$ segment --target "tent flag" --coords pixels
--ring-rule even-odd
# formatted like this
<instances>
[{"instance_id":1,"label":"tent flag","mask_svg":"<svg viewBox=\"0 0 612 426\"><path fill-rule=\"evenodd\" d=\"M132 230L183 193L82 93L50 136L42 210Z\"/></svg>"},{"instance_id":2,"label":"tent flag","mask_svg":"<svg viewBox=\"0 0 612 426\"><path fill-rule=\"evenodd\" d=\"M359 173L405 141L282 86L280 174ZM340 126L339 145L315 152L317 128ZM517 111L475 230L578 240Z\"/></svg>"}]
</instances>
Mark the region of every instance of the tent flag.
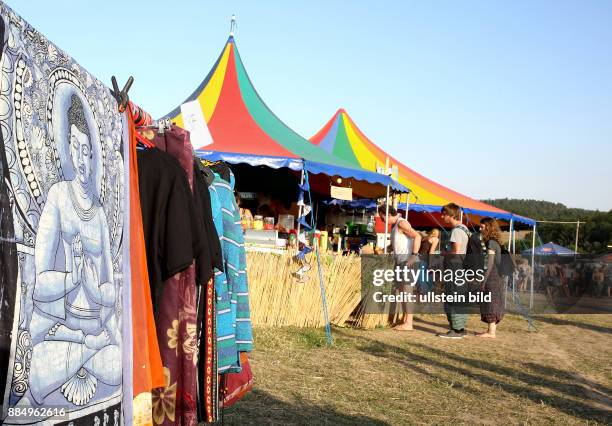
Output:
<instances>
[{"instance_id":1,"label":"tent flag","mask_svg":"<svg viewBox=\"0 0 612 426\"><path fill-rule=\"evenodd\" d=\"M475 212L485 212L484 215L501 218L508 218L513 214L471 198L443 186L421 175L389 155L368 138L357 126L344 109L339 109L320 131L310 138L310 142L340 159L350 163L352 167L358 167L368 170L375 171L379 167L384 166L388 157L392 165L398 167L399 182L411 190L408 200L412 212L420 206L436 206L436 211L439 211L440 206L453 202L474 214L482 215ZM530 219L513 215L516 220L525 219L529 224L534 222Z\"/></svg>"},{"instance_id":2,"label":"tent flag","mask_svg":"<svg viewBox=\"0 0 612 426\"><path fill-rule=\"evenodd\" d=\"M254 87L246 71L237 48L234 37L230 36L211 70L195 91L182 104L161 118L169 119L182 128L190 127L193 120L198 121L202 116L209 132L204 139L206 144L195 152L202 158L254 165L264 165L275 168L287 167L296 171L301 170L304 165L303 159L307 161L311 172L356 179L375 184L389 185L397 191L407 192L407 188L382 175L356 167L351 162L341 159L314 145L291 129L274 114L263 101ZM193 106L201 108L201 114L197 114Z\"/></svg>"}]
</instances>

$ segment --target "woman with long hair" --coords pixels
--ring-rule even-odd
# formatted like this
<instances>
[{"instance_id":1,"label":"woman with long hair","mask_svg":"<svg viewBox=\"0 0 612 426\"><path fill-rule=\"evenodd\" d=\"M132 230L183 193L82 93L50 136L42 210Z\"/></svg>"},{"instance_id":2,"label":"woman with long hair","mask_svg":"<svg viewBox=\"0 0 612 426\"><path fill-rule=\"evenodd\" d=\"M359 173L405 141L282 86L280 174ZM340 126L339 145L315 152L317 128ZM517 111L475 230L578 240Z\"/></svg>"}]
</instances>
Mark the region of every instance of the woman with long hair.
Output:
<instances>
[{"instance_id":1,"label":"woman with long hair","mask_svg":"<svg viewBox=\"0 0 612 426\"><path fill-rule=\"evenodd\" d=\"M482 290L484 295L490 294L491 299L490 302L482 302L480 306L481 316L481 321L488 325L487 331L477 334L478 337L487 338L495 338L497 324L502 320L504 313L504 290L503 281L498 273L498 269L501 263L502 247L501 240L501 231L498 222L494 219L490 218L486 218L480 221L480 230L482 239L486 247L487 258L485 263L486 269Z\"/></svg>"},{"instance_id":2,"label":"woman with long hair","mask_svg":"<svg viewBox=\"0 0 612 426\"><path fill-rule=\"evenodd\" d=\"M427 257L431 254L435 254L439 248L440 236L440 230L437 228L433 228L427 235L423 240L419 252L419 254L423 256L423 257Z\"/></svg>"}]
</instances>

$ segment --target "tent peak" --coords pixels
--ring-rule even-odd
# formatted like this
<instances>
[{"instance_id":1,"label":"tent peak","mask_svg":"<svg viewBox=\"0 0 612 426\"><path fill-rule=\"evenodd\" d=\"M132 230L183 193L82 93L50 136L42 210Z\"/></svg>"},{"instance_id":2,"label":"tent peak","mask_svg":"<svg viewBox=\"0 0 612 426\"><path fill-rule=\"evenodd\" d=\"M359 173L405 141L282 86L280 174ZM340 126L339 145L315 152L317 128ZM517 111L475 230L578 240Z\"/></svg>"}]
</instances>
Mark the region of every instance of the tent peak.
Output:
<instances>
[{"instance_id":1,"label":"tent peak","mask_svg":"<svg viewBox=\"0 0 612 426\"><path fill-rule=\"evenodd\" d=\"M230 30L229 37L230 35L230 40L233 40L234 32L236 28L236 15L234 14L233 13L230 19ZM229 43L229 40L228 41Z\"/></svg>"}]
</instances>

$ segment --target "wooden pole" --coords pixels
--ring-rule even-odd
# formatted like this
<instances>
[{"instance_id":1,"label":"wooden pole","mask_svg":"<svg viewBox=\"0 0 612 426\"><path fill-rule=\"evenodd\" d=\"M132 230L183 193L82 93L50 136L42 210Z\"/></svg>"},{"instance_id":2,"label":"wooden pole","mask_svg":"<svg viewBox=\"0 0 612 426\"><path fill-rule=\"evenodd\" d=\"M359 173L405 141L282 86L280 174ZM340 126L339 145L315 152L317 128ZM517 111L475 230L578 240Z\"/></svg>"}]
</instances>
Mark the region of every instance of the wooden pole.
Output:
<instances>
[{"instance_id":1,"label":"wooden pole","mask_svg":"<svg viewBox=\"0 0 612 426\"><path fill-rule=\"evenodd\" d=\"M578 247L579 235L580 221L578 220L576 224L577 224L576 229L575 245L575 249L576 255L578 252Z\"/></svg>"}]
</instances>

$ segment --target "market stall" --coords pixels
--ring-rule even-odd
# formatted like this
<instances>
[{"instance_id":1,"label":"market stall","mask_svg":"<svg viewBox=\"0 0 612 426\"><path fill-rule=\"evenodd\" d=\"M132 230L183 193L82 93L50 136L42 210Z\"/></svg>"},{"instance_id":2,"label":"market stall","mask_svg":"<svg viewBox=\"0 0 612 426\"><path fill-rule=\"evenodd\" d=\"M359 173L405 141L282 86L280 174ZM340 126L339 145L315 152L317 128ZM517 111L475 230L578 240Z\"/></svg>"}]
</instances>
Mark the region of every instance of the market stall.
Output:
<instances>
[{"instance_id":1,"label":"market stall","mask_svg":"<svg viewBox=\"0 0 612 426\"><path fill-rule=\"evenodd\" d=\"M336 253L359 252L362 245L377 241L372 229L367 230L371 217L352 220L345 218L337 222L325 221L326 206L323 202L338 198L352 200L386 198L395 193L405 193L409 190L386 174L365 170L327 152L300 136L279 119L261 99L246 72L232 34L227 41L214 66L196 90L180 105L164 117L191 132L197 156L206 163L223 162L230 165L236 177L236 189L241 209L250 211L242 218L250 279L254 284L251 305L255 323L272 325L292 323L296 325L321 324L327 299L327 311L331 322L341 324L359 303L359 257L354 255L343 257L329 253L334 247ZM296 286L293 274L301 265L293 257L303 249L300 239L315 250L306 256L313 270L306 281ZM317 270L320 262L321 275Z\"/></svg>"}]
</instances>

